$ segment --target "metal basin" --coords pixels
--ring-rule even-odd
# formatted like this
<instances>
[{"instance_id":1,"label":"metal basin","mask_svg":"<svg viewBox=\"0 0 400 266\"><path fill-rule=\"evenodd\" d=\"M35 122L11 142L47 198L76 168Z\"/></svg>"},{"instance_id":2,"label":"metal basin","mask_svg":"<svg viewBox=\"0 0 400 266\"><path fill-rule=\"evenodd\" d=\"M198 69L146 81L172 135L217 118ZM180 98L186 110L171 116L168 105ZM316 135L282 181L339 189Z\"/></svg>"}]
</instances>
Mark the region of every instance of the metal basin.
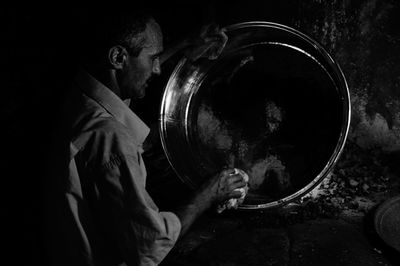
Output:
<instances>
[{"instance_id":1,"label":"metal basin","mask_svg":"<svg viewBox=\"0 0 400 266\"><path fill-rule=\"evenodd\" d=\"M229 41L220 57L212 61L206 59L190 62L185 59L181 60L170 77L163 95L160 113L160 130L163 147L169 161L180 178L192 188L196 188L205 180L225 167L234 167L243 169L250 177L248 194L245 201L239 208L244 209L260 209L281 206L302 197L322 181L333 167L343 148L348 132L350 120L350 104L348 88L345 78L339 66L319 44L305 35L287 26L266 22L247 22L226 27Z\"/></svg>"}]
</instances>

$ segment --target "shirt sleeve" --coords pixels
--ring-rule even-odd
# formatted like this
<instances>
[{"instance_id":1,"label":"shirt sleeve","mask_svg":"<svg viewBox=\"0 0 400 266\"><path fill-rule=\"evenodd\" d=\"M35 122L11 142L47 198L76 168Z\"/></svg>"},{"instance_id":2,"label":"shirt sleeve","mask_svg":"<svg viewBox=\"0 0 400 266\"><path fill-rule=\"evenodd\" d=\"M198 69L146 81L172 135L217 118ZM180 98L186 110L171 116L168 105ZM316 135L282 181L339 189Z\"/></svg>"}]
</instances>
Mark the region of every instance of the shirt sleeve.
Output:
<instances>
[{"instance_id":1,"label":"shirt sleeve","mask_svg":"<svg viewBox=\"0 0 400 266\"><path fill-rule=\"evenodd\" d=\"M126 139L125 135L113 135L112 138L106 137L93 142L95 149L102 148L101 152L97 151L101 158L95 158L96 166L93 172L97 189L99 209L104 219L102 222L103 228L116 242L120 253L128 265L158 265L173 247L180 233L181 225L179 218L173 212L160 212L155 204L145 189L145 173L140 151Z\"/></svg>"},{"instance_id":2,"label":"shirt sleeve","mask_svg":"<svg viewBox=\"0 0 400 266\"><path fill-rule=\"evenodd\" d=\"M181 226L178 217L174 214L170 212L160 212L149 196L144 187L144 183L140 182L140 167L135 163L136 157L129 156L128 158L122 159L120 164L115 164L112 166L102 170L101 179L99 183L99 188L102 201L114 219L113 224L116 230L120 250L127 261L133 265L158 265L173 247L179 235Z\"/></svg>"}]
</instances>

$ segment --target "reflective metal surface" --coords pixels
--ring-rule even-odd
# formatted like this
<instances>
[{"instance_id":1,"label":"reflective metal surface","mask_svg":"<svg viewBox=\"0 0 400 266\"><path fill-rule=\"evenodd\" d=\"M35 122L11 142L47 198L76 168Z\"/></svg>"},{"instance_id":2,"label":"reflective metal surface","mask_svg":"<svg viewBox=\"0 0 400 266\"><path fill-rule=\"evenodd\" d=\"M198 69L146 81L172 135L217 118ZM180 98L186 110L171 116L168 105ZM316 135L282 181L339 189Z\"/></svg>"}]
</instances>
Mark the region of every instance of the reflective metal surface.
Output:
<instances>
[{"instance_id":1,"label":"reflective metal surface","mask_svg":"<svg viewBox=\"0 0 400 266\"><path fill-rule=\"evenodd\" d=\"M248 22L227 27L228 43L220 57L213 61L202 59L194 63L182 59L173 72L165 89L160 112L160 131L164 149L171 164L182 180L191 187L196 188L207 178L218 172L224 167L234 167L244 169L250 177L248 194L240 209L256 209L280 206L300 198L321 182L330 171L340 155L347 136L350 120L350 104L348 88L343 74L338 65L319 44L303 34L289 27L269 22Z\"/></svg>"}]
</instances>

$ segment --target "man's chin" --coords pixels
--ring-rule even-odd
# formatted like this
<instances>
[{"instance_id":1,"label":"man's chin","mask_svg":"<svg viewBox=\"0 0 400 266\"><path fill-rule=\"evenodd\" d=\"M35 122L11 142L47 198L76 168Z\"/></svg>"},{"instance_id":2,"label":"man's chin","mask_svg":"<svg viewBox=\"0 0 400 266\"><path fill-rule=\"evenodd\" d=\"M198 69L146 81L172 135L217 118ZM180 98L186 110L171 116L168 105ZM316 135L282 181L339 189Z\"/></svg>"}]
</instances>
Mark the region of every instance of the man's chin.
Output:
<instances>
[{"instance_id":1,"label":"man's chin","mask_svg":"<svg viewBox=\"0 0 400 266\"><path fill-rule=\"evenodd\" d=\"M140 90L142 91L137 92L132 95L131 99L140 99L144 98L146 94L145 89Z\"/></svg>"},{"instance_id":2,"label":"man's chin","mask_svg":"<svg viewBox=\"0 0 400 266\"><path fill-rule=\"evenodd\" d=\"M136 97L136 99L143 99L145 96L145 94L143 94L141 95Z\"/></svg>"},{"instance_id":3,"label":"man's chin","mask_svg":"<svg viewBox=\"0 0 400 266\"><path fill-rule=\"evenodd\" d=\"M142 92L138 94L138 99L141 99L145 97L146 93L144 89L141 91Z\"/></svg>"}]
</instances>

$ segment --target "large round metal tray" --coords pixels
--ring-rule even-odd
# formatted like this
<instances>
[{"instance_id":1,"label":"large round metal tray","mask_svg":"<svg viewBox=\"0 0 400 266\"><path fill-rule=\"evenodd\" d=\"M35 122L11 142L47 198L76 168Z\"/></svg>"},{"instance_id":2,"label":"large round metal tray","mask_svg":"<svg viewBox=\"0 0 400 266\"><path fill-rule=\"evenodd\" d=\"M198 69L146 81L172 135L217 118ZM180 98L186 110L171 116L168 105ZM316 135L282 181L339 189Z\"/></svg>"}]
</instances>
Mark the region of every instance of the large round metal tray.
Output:
<instances>
[{"instance_id":1,"label":"large round metal tray","mask_svg":"<svg viewBox=\"0 0 400 266\"><path fill-rule=\"evenodd\" d=\"M348 88L345 78L339 66L325 50L315 41L296 30L283 25L267 22L249 22L230 26L225 29L229 40L221 56L216 60L201 59L193 63L183 58L176 67L169 80L163 95L160 113L160 130L163 147L169 161L180 178L192 188L196 188L208 178L226 167L234 167L244 169L250 177L248 194L240 209L259 209L280 206L302 197L322 181L333 167L343 149L350 123L350 104Z\"/></svg>"}]
</instances>

